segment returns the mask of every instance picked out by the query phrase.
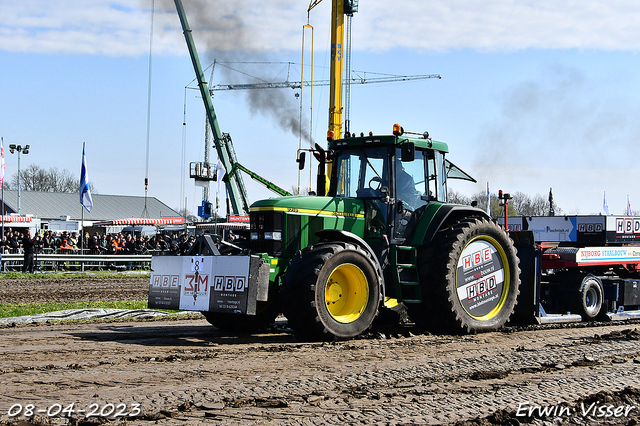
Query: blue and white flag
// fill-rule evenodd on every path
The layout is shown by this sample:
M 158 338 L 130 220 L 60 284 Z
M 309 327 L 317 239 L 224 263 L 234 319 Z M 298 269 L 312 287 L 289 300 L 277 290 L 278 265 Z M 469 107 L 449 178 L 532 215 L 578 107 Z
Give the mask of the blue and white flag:
M 215 171 L 216 181 L 217 181 L 216 202 L 216 216 L 220 216 L 220 202 L 219 195 L 221 188 L 221 183 L 223 179 L 225 172 L 225 170 L 220 160 L 218 160 Z
M 603 209 L 605 213 L 605 215 L 610 215 L 610 210 L 609 212 L 608 204 L 606 198 L 606 192 L 604 192 L 603 199 Z
M 85 151 L 85 145 L 83 142 L 83 147 L 82 164 L 80 182 L 80 202 L 89 213 L 93 205 L 89 185 L 87 174 L 86 162 Z
M 487 181 L 487 203 L 486 212 L 489 217 L 491 214 L 490 201 L 490 197 L 489 184 Z
M 626 212 L 627 216 L 633 216 L 633 212 L 631 207 L 629 195 L 627 197 L 627 208 Z

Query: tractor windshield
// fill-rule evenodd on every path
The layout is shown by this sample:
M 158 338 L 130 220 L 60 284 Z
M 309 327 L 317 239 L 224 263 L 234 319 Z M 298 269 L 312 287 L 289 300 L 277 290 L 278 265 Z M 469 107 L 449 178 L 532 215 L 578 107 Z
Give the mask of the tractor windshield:
M 389 153 L 388 149 L 382 147 L 380 148 L 368 148 L 365 154 L 365 150 L 361 148 L 339 152 L 334 161 L 334 173 L 335 179 L 332 179 L 332 185 L 329 193 L 334 196 L 341 197 L 375 198 L 385 196 L 381 187 L 389 188 L 388 169 L 388 161 Z

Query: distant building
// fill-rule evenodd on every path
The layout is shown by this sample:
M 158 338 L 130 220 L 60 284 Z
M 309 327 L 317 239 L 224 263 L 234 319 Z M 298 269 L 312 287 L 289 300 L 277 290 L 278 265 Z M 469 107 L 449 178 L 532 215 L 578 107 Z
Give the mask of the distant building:
M 135 218 L 158 219 L 179 218 L 180 214 L 154 197 L 146 197 L 146 210 L 145 208 L 145 196 L 131 196 L 92 194 L 93 206 L 90 213 L 80 204 L 79 193 L 63 193 L 28 191 L 20 191 L 20 213 L 33 218 L 34 222 L 39 222 L 43 229 L 66 230 L 78 229 L 79 222 L 84 219 L 83 228 L 90 228 L 97 222 L 115 221 Z M 18 212 L 18 191 L 12 190 L 4 190 L 4 196 L 2 200 L 5 216 Z M 5 226 L 34 227 L 24 223 L 5 223 Z M 69 226 L 65 227 L 60 222 L 67 222 Z

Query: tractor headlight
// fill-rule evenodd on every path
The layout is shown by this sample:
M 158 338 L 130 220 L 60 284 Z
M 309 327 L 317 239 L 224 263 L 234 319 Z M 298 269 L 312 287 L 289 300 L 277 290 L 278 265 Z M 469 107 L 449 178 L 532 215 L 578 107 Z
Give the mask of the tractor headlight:
M 269 232 L 265 232 L 264 235 L 264 239 L 267 240 L 280 240 L 282 239 L 281 232 L 271 231 Z

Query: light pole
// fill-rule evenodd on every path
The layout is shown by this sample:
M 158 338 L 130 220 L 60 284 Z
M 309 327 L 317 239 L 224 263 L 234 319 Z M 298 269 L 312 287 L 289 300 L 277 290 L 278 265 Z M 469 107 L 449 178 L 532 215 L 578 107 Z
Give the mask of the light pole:
M 20 163 L 20 154 L 22 153 L 26 155 L 29 151 L 30 146 L 26 144 L 23 148 L 21 145 L 10 144 L 9 147 L 10 153 L 12 154 L 16 151 L 18 152 L 17 156 L 18 160 L 17 171 L 18 169 L 18 201 L 17 212 L 19 216 L 21 213 L 21 186 Z

